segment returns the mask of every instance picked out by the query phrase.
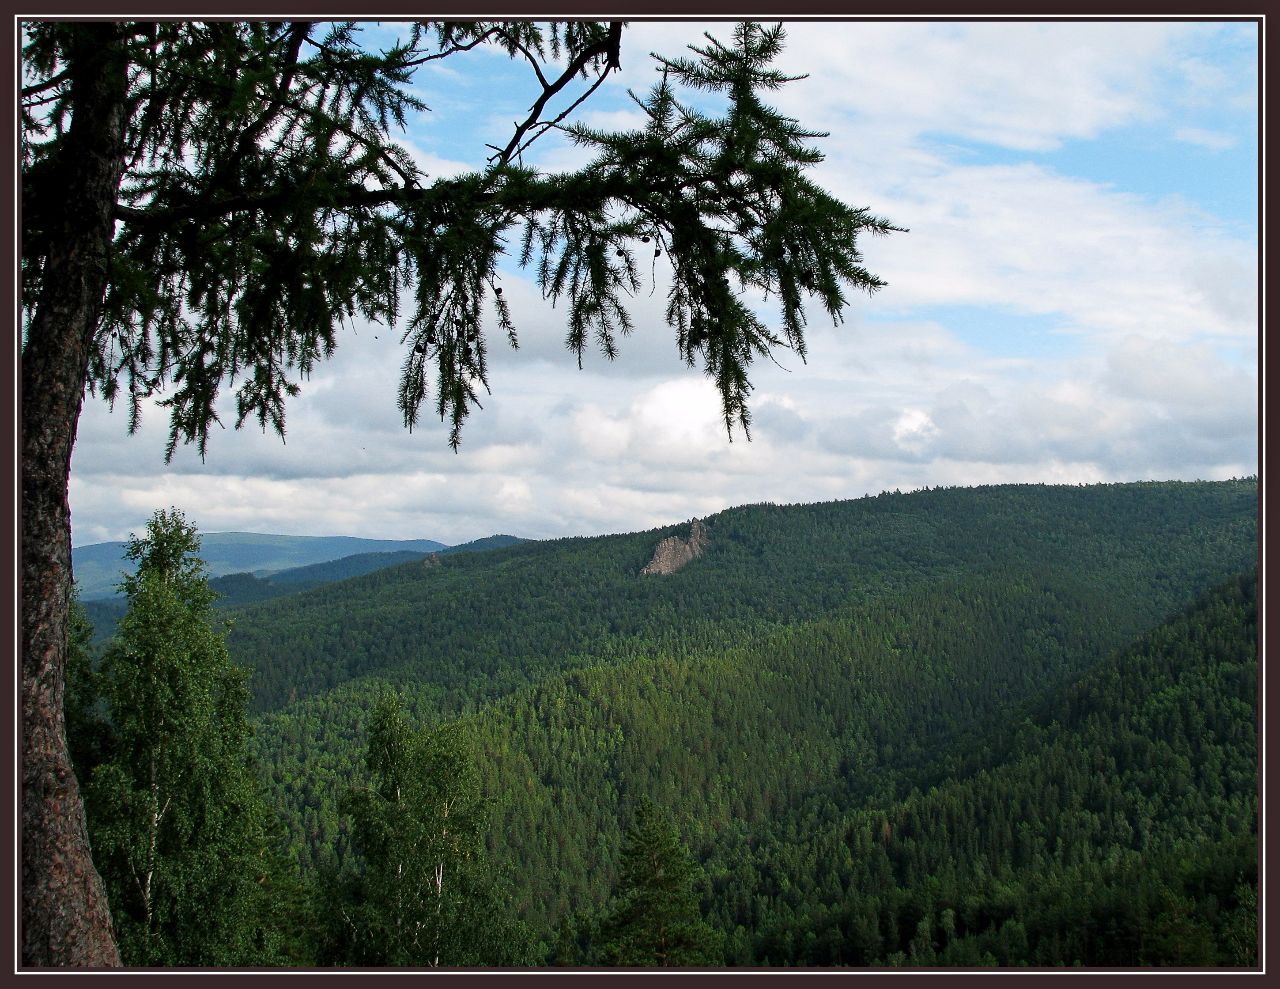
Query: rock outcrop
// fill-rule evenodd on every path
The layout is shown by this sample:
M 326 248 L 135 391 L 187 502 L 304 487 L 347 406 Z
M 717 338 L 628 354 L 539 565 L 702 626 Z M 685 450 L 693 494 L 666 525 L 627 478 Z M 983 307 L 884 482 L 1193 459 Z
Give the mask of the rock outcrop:
M 664 575 L 672 573 L 703 555 L 709 542 L 707 532 L 700 520 L 694 519 L 690 525 L 690 532 L 687 539 L 683 539 L 678 536 L 671 536 L 664 539 L 657 545 L 652 560 L 641 570 L 641 574 L 655 574 Z

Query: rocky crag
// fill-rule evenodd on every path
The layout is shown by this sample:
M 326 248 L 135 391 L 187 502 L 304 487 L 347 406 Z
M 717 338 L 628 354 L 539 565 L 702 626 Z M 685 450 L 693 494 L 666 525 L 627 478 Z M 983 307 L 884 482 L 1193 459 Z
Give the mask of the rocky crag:
M 678 536 L 671 536 L 664 539 L 657 545 L 652 560 L 641 570 L 641 574 L 653 574 L 666 575 L 674 572 L 703 555 L 709 542 L 707 531 L 699 519 L 693 519 L 690 524 L 690 531 L 687 539 L 683 539 Z

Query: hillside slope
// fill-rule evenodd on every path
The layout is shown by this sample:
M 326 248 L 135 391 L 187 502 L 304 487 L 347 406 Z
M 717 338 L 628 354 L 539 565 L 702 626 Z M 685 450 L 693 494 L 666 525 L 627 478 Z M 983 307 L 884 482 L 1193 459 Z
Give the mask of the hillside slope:
M 1081 661 L 1090 670 L 1048 690 L 1028 689 L 1051 656 L 1020 653 L 1017 622 L 987 632 L 981 647 L 966 630 L 985 610 L 976 596 L 955 600 L 952 587 L 849 622 L 833 618 L 743 652 L 574 670 L 468 717 L 496 811 L 489 844 L 525 918 L 545 932 L 574 915 L 583 923 L 604 905 L 615 871 L 623 826 L 642 795 L 674 809 L 707 867 L 706 906 L 728 935 L 726 963 L 869 964 L 899 958 L 914 964 L 1246 964 L 1249 886 L 1256 878 L 1256 580 L 1240 578 L 1125 649 Z M 341 789 L 340 762 L 358 763 L 358 750 L 337 742 L 358 735 L 361 695 L 353 686 L 260 722 L 260 744 L 278 755 L 293 743 L 301 765 L 272 762 L 272 788 L 281 797 Z M 346 845 L 331 805 L 298 812 L 296 840 L 327 836 L 331 863 L 341 859 Z M 923 615 L 923 631 L 903 634 L 894 648 L 875 643 L 875 630 Z M 1032 607 L 1002 607 L 1010 615 L 1058 610 L 1046 596 Z M 1066 636 L 1088 653 L 1089 630 L 1082 626 Z M 1013 603 L 1006 590 L 990 585 L 982 598 Z
M 842 785 L 816 791 L 783 820 L 770 821 L 745 841 L 719 843 L 710 850 L 714 912 L 743 956 L 785 964 L 868 964 L 875 961 L 921 965 L 1254 966 L 1257 962 L 1258 801 L 1257 580 L 1253 573 L 1235 578 L 1069 684 L 1052 689 L 956 743 L 935 768 L 933 784 L 894 802 L 867 804 Z
M 346 583 L 350 598 L 318 592 L 279 602 L 271 613 L 297 619 L 325 613 L 325 626 L 279 638 L 278 653 L 259 653 L 260 671 L 278 663 L 303 682 L 314 660 L 326 677 L 350 667 L 322 664 L 328 650 L 355 649 L 376 631 L 405 652 L 325 689 L 313 679 L 304 695 L 257 719 L 259 751 L 296 855 L 304 863 L 340 865 L 350 847 L 335 802 L 360 765 L 364 714 L 387 685 L 403 691 L 416 715 L 427 722 L 463 713 L 480 745 L 482 773 L 496 806 L 491 851 L 512 870 L 516 902 L 528 921 L 547 932 L 568 915 L 589 916 L 607 897 L 622 831 L 636 801 L 647 794 L 675 811 L 716 877 L 709 899 L 729 932 L 745 922 L 779 941 L 731 939 L 735 958 L 808 958 L 793 904 L 756 901 L 783 874 L 815 903 L 847 894 L 805 857 L 803 839 L 868 808 L 892 808 L 935 786 L 988 771 L 1026 740 L 992 732 L 1021 720 L 1211 585 L 1248 568 L 1256 557 L 1256 488 L 1250 481 L 1219 484 L 952 490 L 827 505 L 735 509 L 707 519 L 707 555 L 668 577 L 639 578 L 658 540 L 681 529 L 516 548 L 427 569 L 415 564 Z M 743 849 L 777 848 L 755 881 Z M 915 930 L 885 938 L 876 951 L 906 950 Z M 911 893 L 893 924 L 915 925 Z
M 448 694 L 453 710 L 470 701 L 491 699 L 559 670 L 615 658 L 679 654 L 693 648 L 728 647 L 766 626 L 803 622 L 852 603 L 867 603 L 950 578 L 975 580 L 1014 573 L 1031 582 L 1056 572 L 1093 585 L 1128 610 L 1121 636 L 1147 628 L 1202 589 L 1250 565 L 1256 557 L 1256 481 L 1058 487 L 1035 485 L 925 491 L 806 506 L 751 506 L 727 510 L 703 520 L 709 537 L 704 556 L 675 573 L 655 579 L 638 576 L 663 538 L 685 532 L 682 526 L 616 536 L 548 541 L 441 559 L 439 567 L 413 563 L 241 610 L 230 643 L 234 657 L 253 670 L 254 708 L 265 712 L 371 674 L 402 684 L 431 685 Z

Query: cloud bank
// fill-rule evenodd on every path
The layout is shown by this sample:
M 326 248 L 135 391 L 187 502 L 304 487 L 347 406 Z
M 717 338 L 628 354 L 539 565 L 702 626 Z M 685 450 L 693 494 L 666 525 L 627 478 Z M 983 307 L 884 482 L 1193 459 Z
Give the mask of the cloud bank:
M 615 364 L 589 354 L 581 371 L 564 347 L 562 318 L 514 268 L 503 276 L 522 347 L 490 346 L 493 393 L 467 423 L 460 453 L 447 450 L 447 429 L 428 418 L 409 434 L 395 408 L 395 381 L 402 355 L 396 332 L 358 326 L 289 406 L 287 441 L 249 429 L 213 436 L 207 463 L 185 449 L 164 467 L 164 410 L 151 409 L 138 436 L 125 435 L 125 417 L 87 399 L 73 463 L 71 498 L 76 545 L 138 532 L 154 508 L 177 504 L 205 531 L 233 529 L 461 541 L 501 531 L 534 538 L 643 529 L 741 503 L 815 501 L 920 485 L 1228 477 L 1257 471 L 1257 240 L 1248 222 L 1207 209 L 1193 181 L 1173 192 L 1112 168 L 1106 156 L 1150 154 L 1150 172 L 1194 174 L 1183 155 L 1230 155 L 1256 126 L 1250 40 L 1238 26 L 1153 22 L 956 24 L 843 22 L 791 25 L 784 69 L 809 76 L 776 94 L 779 108 L 829 133 L 816 177 L 826 188 L 911 230 L 863 244 L 868 266 L 890 284 L 873 298 L 858 297 L 839 328 L 813 314 L 807 365 L 787 352 L 755 368 L 752 438 L 725 432 L 712 383 L 682 364 L 663 320 L 663 271 L 635 303 L 636 329 Z M 465 169 L 466 124 L 503 95 L 458 64 L 459 79 L 422 78 L 434 114 L 403 137 L 416 161 L 436 175 Z M 616 126 L 634 116 L 623 90 L 654 81 L 647 50 L 673 53 L 699 36 L 693 24 L 639 23 L 628 29 L 625 74 L 589 111 L 596 123 Z M 579 151 L 549 143 L 545 160 L 570 165 Z

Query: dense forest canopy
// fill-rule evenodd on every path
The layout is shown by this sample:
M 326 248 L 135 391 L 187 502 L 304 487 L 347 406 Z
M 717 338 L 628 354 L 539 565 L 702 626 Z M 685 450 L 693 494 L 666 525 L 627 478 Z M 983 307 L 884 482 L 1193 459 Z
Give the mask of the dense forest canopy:
M 711 544 L 698 564 L 664 578 L 637 580 L 660 538 L 687 530 L 687 525 L 627 535 L 541 542 L 481 555 L 452 556 L 436 567 L 413 563 L 242 611 L 230 640 L 234 656 L 255 669 L 253 702 L 262 711 L 368 673 L 466 693 L 468 680 L 492 695 L 538 671 L 619 655 L 731 644 L 743 629 L 793 623 L 857 602 L 871 603 L 948 578 L 974 579 L 1015 574 L 1042 581 L 1060 573 L 1075 593 L 1095 595 L 1155 621 L 1186 600 L 1189 589 L 1226 576 L 1250 564 L 1255 536 L 1255 483 L 1069 486 L 999 486 L 958 490 L 943 489 L 805 506 L 750 506 L 725 510 L 704 520 Z
M 502 946 L 456 942 L 459 964 L 662 965 L 669 949 L 702 965 L 903 966 L 1254 966 L 1257 956 L 1257 481 L 937 489 L 816 505 L 735 507 L 702 520 L 709 538 L 704 556 L 668 577 L 640 574 L 662 537 L 688 533 L 688 523 L 642 533 L 526 544 L 392 567 L 233 611 L 230 655 L 251 669 L 253 754 L 278 827 L 274 880 L 296 938 L 273 949 L 297 964 L 380 958 L 430 966 L 406 941 L 351 940 L 359 930 L 393 930 L 381 904 L 398 888 L 380 834 L 416 835 L 443 854 L 428 824 L 380 825 L 438 799 L 461 799 L 472 831 L 439 874 L 447 911 L 478 910 L 503 927 Z M 673 915 L 647 907 L 634 862 L 638 847 L 662 848 L 682 904 Z M 399 807 L 392 782 L 403 765 L 456 767 L 403 784 L 435 796 Z M 670 947 L 673 930 L 691 931 L 687 957 Z

